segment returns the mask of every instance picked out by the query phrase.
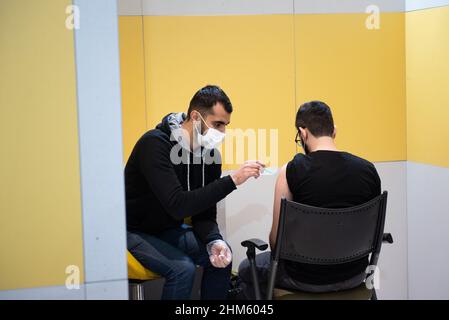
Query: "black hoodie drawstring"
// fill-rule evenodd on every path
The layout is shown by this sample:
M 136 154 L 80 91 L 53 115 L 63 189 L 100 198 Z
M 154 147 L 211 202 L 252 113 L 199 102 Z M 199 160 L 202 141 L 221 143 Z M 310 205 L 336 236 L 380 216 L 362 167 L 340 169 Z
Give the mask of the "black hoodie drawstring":
M 190 190 L 190 153 L 187 158 L 187 186 L 189 192 Z M 205 185 L 205 168 L 204 159 L 202 154 L 201 152 L 202 166 L 202 187 L 206 186 Z

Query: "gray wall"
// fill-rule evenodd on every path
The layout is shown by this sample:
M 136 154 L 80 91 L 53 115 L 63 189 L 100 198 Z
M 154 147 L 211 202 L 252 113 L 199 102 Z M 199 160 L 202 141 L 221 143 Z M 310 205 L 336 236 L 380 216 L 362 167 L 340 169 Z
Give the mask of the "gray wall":
M 430 165 L 408 162 L 407 167 L 407 187 L 408 233 L 409 294 L 409 299 L 449 299 L 449 251 L 448 247 L 449 241 L 449 169 Z
M 76 57 L 81 177 L 82 208 L 83 214 L 85 291 L 87 299 L 128 299 L 126 252 L 126 238 L 122 144 L 121 119 L 121 107 L 119 61 L 117 6 L 116 1 L 102 0 L 75 0 L 74 4 L 78 6 L 80 11 L 80 29 L 75 31 L 75 53 Z
M 447 271 L 449 263 L 449 251 L 447 247 L 449 240 L 449 168 L 439 167 L 434 165 L 424 164 L 408 161 L 407 166 L 407 203 L 408 225 L 408 259 L 409 273 L 408 278 L 410 299 L 449 299 L 449 275 Z M 444 6 L 449 6 L 449 0 L 406 0 L 406 11 L 424 10 Z

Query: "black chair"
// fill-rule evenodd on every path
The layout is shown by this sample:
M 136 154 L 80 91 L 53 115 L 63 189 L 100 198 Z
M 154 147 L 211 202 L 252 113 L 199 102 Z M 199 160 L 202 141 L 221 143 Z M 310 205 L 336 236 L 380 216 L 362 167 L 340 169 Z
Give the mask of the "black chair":
M 271 267 L 268 282 L 266 299 L 271 300 L 273 296 L 273 291 L 279 263 L 284 260 L 294 261 L 307 264 L 332 265 L 345 263 L 357 260 L 371 255 L 369 260 L 370 270 L 366 275 L 365 280 L 358 288 L 336 292 L 330 294 L 320 293 L 291 292 L 286 298 L 325 299 L 350 299 L 352 293 L 373 300 L 377 299 L 375 288 L 369 288 L 365 284 L 368 278 L 373 279 L 374 274 L 383 242 L 393 243 L 393 239 L 390 233 L 383 234 L 388 194 L 385 190 L 381 195 L 364 204 L 348 208 L 337 209 L 319 208 L 301 204 L 283 199 L 281 200 L 280 217 L 275 249 L 272 255 Z M 248 249 L 246 253 L 250 264 L 252 279 L 257 300 L 261 299 L 261 295 L 258 280 L 255 263 L 256 248 L 262 251 L 268 249 L 268 244 L 259 239 L 250 239 L 240 243 Z

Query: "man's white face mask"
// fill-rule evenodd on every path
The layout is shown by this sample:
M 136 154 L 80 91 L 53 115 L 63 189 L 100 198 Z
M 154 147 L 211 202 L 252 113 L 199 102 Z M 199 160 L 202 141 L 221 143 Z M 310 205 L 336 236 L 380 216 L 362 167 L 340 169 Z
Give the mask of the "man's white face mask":
M 218 130 L 213 128 L 210 128 L 205 121 L 199 112 L 198 111 L 199 116 L 206 126 L 208 128 L 204 134 L 201 134 L 201 132 L 195 124 L 195 126 L 197 133 L 197 140 L 198 144 L 206 148 L 207 149 L 211 149 L 215 148 L 222 143 L 223 139 L 225 138 L 225 134 Z

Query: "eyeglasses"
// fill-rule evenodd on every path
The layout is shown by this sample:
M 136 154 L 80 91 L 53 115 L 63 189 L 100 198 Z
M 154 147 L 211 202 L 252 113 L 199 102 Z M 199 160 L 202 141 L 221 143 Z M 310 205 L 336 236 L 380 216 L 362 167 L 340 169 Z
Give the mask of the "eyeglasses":
M 295 143 L 299 146 L 301 147 L 302 146 L 301 143 L 300 131 L 298 131 L 295 138 Z

